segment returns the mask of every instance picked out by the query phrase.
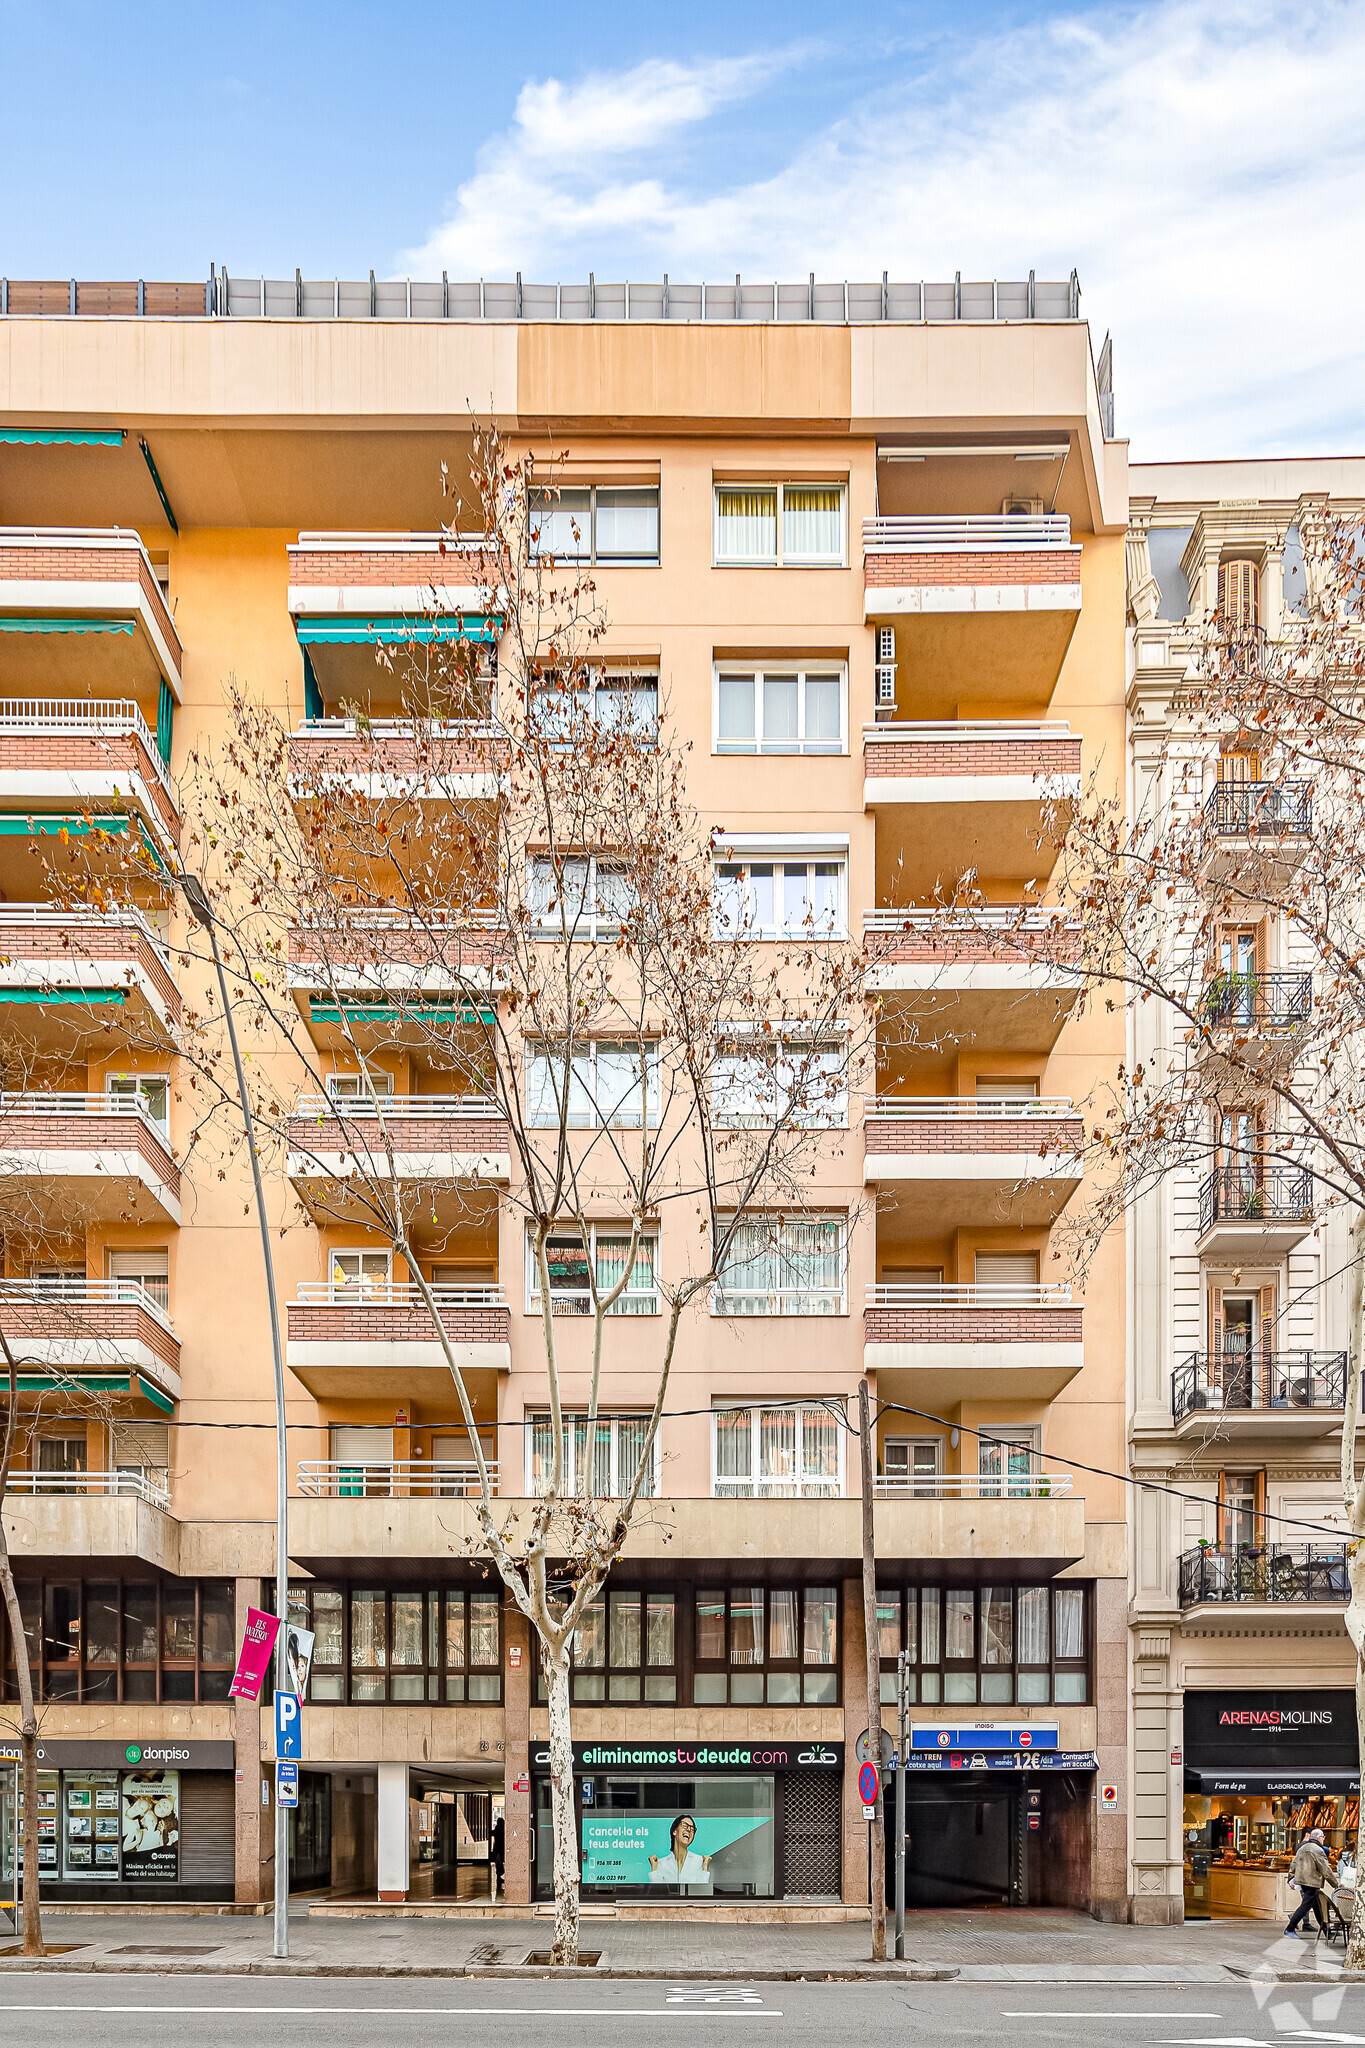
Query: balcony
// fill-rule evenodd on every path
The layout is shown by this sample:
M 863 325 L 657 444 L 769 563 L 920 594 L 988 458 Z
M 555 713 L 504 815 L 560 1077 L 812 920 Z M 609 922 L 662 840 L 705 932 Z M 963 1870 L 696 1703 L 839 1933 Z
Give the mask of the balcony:
M 868 909 L 863 915 L 864 945 L 871 961 L 866 974 L 867 991 L 881 996 L 886 1013 L 912 1018 L 927 1041 L 925 1058 L 939 1063 L 941 1046 L 983 1045 L 995 1053 L 1052 1051 L 1080 992 L 1079 930 L 1062 911 L 1010 905 L 952 913 L 929 910 Z M 899 1055 L 915 1065 L 915 1047 L 909 1044 Z
M 1272 877 L 1289 873 L 1305 855 L 1313 830 L 1312 783 L 1301 778 L 1277 781 L 1216 782 L 1204 805 L 1200 867 L 1209 880 L 1220 881 L 1235 869 L 1243 871 L 1250 862 L 1253 872 Z
M 302 805 L 341 788 L 379 802 L 420 800 L 440 804 L 491 801 L 499 794 L 506 750 L 487 724 L 474 720 L 425 721 L 397 718 L 368 720 L 362 729 L 353 717 L 319 717 L 304 721 L 289 738 L 289 782 L 294 801 Z
M 87 839 L 93 831 L 140 833 L 156 860 L 180 839 L 179 801 L 168 770 L 140 708 L 133 700 L 19 699 L 0 700 L 0 809 L 0 837 L 10 840 L 54 839 L 63 830 L 70 839 Z M 16 883 L 16 895 L 32 889 L 32 872 Z
M 454 1398 L 454 1385 L 445 1353 L 419 1289 L 411 1283 L 373 1283 L 360 1290 L 336 1282 L 301 1283 L 295 1301 L 288 1305 L 287 1363 L 294 1376 L 316 1397 L 329 1399 Z M 463 1372 L 477 1376 L 510 1371 L 510 1313 L 504 1292 L 499 1285 L 433 1288 L 446 1334 Z
M 1285 1032 L 1299 1029 L 1308 1022 L 1312 1012 L 1313 986 L 1311 973 L 1276 972 L 1260 974 L 1219 973 L 1209 984 L 1201 998 L 1204 1016 L 1212 1028 L 1231 1031 L 1252 1030 Z
M 0 635 L 4 636 L 6 681 L 11 688 L 36 694 L 77 692 L 98 697 L 125 696 L 156 702 L 163 682 L 177 702 L 181 691 L 182 647 L 149 558 L 137 534 L 118 529 L 0 528 Z
M 987 1100 L 970 1097 L 879 1097 L 867 1101 L 864 1120 L 865 1182 L 893 1189 L 899 1226 L 908 1238 L 935 1238 L 957 1229 L 1008 1223 L 1032 1229 L 1052 1225 L 1082 1181 L 1083 1121 L 1066 1098 Z
M 1039 1500 L 1064 1498 L 1072 1493 L 1073 1474 L 1040 1472 L 1002 1476 L 975 1473 L 878 1475 L 874 1481 L 874 1498 L 879 1499 L 1019 1499 Z
M 1172 1380 L 1172 1407 L 1177 1433 L 1183 1436 L 1254 1437 L 1320 1437 L 1339 1429 L 1343 1418 L 1347 1356 L 1346 1352 L 1287 1351 L 1257 1352 L 1194 1354 L 1175 1370 Z
M 179 1225 L 181 1218 L 181 1179 L 165 1130 L 152 1118 L 142 1097 L 56 1092 L 0 1093 L 0 1173 L 24 1180 L 35 1224 L 48 1215 L 56 1222 L 73 1201 L 81 1207 L 85 1222 L 141 1223 L 159 1221 Z
M 493 647 L 497 638 L 497 622 L 489 615 L 491 563 L 480 538 L 425 534 L 313 533 L 303 533 L 289 549 L 289 608 L 304 657 L 312 714 L 319 715 L 343 699 L 367 702 L 376 680 L 379 649 L 421 647 L 461 641 Z
M 1081 546 L 1073 544 L 1067 516 L 912 516 L 867 518 L 863 528 L 865 622 L 895 625 L 901 677 L 912 674 L 917 707 L 926 687 L 941 693 L 950 704 L 981 693 L 981 677 L 990 675 L 990 695 L 1033 704 L 1045 703 L 1054 689 L 1082 607 Z
M 353 1038 L 364 1050 L 424 1045 L 432 1026 L 477 1021 L 476 1010 L 495 988 L 501 926 L 493 914 L 455 926 L 421 924 L 402 911 L 371 911 L 341 920 L 323 935 L 298 927 L 289 933 L 289 988 L 319 1050 L 354 1054 Z
M 484 1097 L 427 1096 L 385 1097 L 379 1101 L 302 1097 L 288 1123 L 287 1173 L 295 1189 L 314 1216 L 334 1216 L 345 1204 L 346 1183 L 396 1174 L 401 1183 L 423 1188 L 423 1208 L 429 1198 L 439 1222 L 441 1218 L 441 1192 L 483 1185 L 506 1185 L 512 1170 L 507 1122 L 496 1104 Z M 381 1115 L 394 1153 L 391 1162 L 380 1127 Z
M 1313 1177 L 1309 1170 L 1273 1161 L 1260 1154 L 1247 1154 L 1234 1164 L 1221 1166 L 1206 1178 L 1200 1187 L 1198 1252 L 1202 1255 L 1247 1259 L 1286 1254 L 1311 1232 L 1314 1222 Z
M 916 1407 L 973 1399 L 1010 1398 L 1052 1400 L 1083 1365 L 1082 1308 L 1073 1304 L 1070 1283 L 1036 1283 L 1028 1286 L 870 1284 L 864 1314 L 865 1369 L 883 1374 L 878 1387 L 889 1399 L 900 1385 Z
M 107 1022 L 125 1019 L 145 1039 L 151 1034 L 171 1036 L 181 1024 L 181 1002 L 166 943 L 134 909 L 103 914 L 26 904 L 0 905 L 0 1005 L 13 1040 L 30 1043 L 42 1054 L 72 1054 Z
M 111 1471 L 63 1472 L 12 1471 L 7 1482 L 7 1493 L 33 1497 L 133 1499 L 166 1512 L 170 1506 L 170 1489 L 166 1481 L 150 1471 L 135 1468 Z
M 138 1282 L 124 1279 L 102 1280 L 75 1276 L 52 1279 L 0 1279 L 0 1311 L 21 1369 L 20 1391 L 53 1393 L 55 1373 L 87 1390 L 107 1395 L 123 1394 L 148 1402 L 159 1412 L 170 1412 L 180 1395 L 180 1348 L 165 1305 Z M 26 1374 L 24 1367 L 42 1368 Z
M 405 1460 L 366 1462 L 328 1460 L 300 1461 L 297 1470 L 298 1494 L 309 1499 L 401 1498 L 424 1499 L 478 1499 L 481 1493 L 478 1467 L 472 1459 L 468 1461 Z M 491 1458 L 485 1461 L 492 1493 L 499 1493 L 499 1461 Z
M 951 721 L 875 725 L 864 727 L 864 804 L 878 813 L 879 842 L 878 894 L 886 899 L 899 889 L 918 897 L 931 896 L 938 887 L 950 890 L 966 870 L 1000 879 L 1041 880 L 1051 869 L 1057 852 L 1045 829 L 1053 804 L 1069 805 L 1081 790 L 1081 740 L 1066 721 Z
M 1233 1602 L 1251 1607 L 1343 1608 L 1351 1596 L 1344 1544 L 1325 1541 L 1320 1544 L 1246 1546 L 1202 1546 L 1183 1554 L 1180 1560 L 1179 1604 L 1184 1610 Z

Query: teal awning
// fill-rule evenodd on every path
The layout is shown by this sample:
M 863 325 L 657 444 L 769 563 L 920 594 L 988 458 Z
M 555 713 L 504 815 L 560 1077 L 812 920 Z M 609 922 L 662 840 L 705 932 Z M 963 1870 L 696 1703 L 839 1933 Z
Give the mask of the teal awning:
M 134 624 L 132 619 L 69 618 L 45 616 L 0 616 L 0 631 L 27 634 L 89 635 L 99 634 L 133 634 Z
M 125 429 L 50 429 L 28 428 L 0 425 L 0 444 L 43 446 L 97 446 L 120 447 L 125 439 Z
M 365 619 L 334 619 L 298 620 L 297 637 L 300 645 L 378 645 L 474 642 L 487 643 L 497 639 L 497 623 L 483 615 L 453 615 L 447 619 L 410 619 L 399 616 L 378 616 Z
M 175 1405 L 173 1401 L 166 1393 L 139 1373 L 136 1377 L 136 1390 L 153 1405 L 169 1415 L 174 1413 Z
M 131 820 L 126 814 L 35 814 L 30 816 L 0 813 L 0 836 L 55 836 L 64 829 L 70 837 L 87 836 L 96 830 L 111 833 L 128 831 Z
M 315 1023 L 340 1023 L 344 1021 L 391 1022 L 412 1018 L 427 1022 L 481 1023 L 490 1027 L 496 1022 L 495 1013 L 485 1010 L 477 1011 L 466 1006 L 433 1006 L 411 1003 L 404 1005 L 346 1005 L 344 1011 L 341 1006 L 322 1006 L 310 1003 L 310 1018 Z
M 84 1005 L 91 1006 L 102 1004 L 124 1005 L 129 991 L 123 989 L 84 989 L 67 987 L 47 989 L 6 989 L 0 986 L 0 1004 Z

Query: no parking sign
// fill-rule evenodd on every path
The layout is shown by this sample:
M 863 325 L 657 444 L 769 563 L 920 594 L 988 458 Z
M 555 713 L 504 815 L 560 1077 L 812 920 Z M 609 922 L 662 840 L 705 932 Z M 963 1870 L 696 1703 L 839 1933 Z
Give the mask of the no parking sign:
M 879 1769 L 873 1762 L 865 1762 L 860 1766 L 858 1778 L 859 1796 L 866 1812 L 875 1811 L 879 1793 Z

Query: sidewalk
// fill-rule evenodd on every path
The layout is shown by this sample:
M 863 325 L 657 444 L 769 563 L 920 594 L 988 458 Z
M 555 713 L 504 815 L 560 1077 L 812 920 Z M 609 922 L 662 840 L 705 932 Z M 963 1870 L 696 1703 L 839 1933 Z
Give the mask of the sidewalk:
M 907 1921 L 907 1962 L 873 1965 L 866 1922 L 796 1926 L 649 1921 L 584 1920 L 581 1947 L 600 1953 L 597 1976 L 727 1979 L 954 1977 L 965 1981 L 1190 1983 L 1240 1980 L 1266 1969 L 1283 1981 L 1340 1977 L 1342 1949 L 1283 1939 L 1273 1923 L 1257 1921 L 1196 1922 L 1172 1929 L 1103 1926 L 1084 1916 L 1056 1910 L 988 1910 L 912 1914 Z M 342 1920 L 295 1909 L 290 1918 L 290 1957 L 274 1960 L 270 1919 L 207 1914 L 119 1915 L 44 1913 L 45 1939 L 71 1949 L 38 1965 L 44 1972 L 129 1972 L 359 1977 L 377 1975 L 511 1977 L 545 1973 L 526 1957 L 549 1948 L 553 1925 L 547 1918 Z M 26 1968 L 15 1941 L 0 1949 L 0 1971 Z

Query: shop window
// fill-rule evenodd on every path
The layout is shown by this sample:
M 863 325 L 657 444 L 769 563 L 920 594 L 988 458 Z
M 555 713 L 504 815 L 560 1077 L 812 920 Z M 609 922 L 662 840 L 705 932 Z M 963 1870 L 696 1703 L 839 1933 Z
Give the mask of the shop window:
M 1087 1704 L 1091 1697 L 1087 1594 L 1085 1586 L 985 1586 L 973 1588 L 916 1587 L 878 1590 L 882 1699 L 889 1705 L 896 1699 L 896 1660 L 893 1646 L 901 1636 L 910 1664 L 911 1702 L 929 1705 Z
M 494 1588 L 399 1589 L 339 1588 L 312 1583 L 290 1589 L 291 1612 L 316 1635 L 308 1695 L 309 1701 L 356 1704 L 497 1702 L 502 1696 L 501 1592 Z
M 772 1587 L 745 1585 L 726 1589 L 698 1589 L 695 1595 L 695 1654 L 694 1699 L 697 1704 L 838 1704 L 838 1590 L 833 1587 Z

